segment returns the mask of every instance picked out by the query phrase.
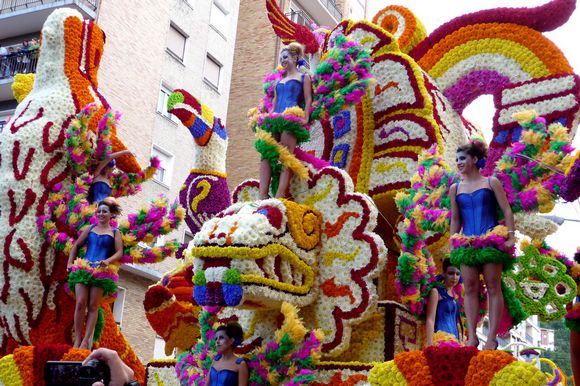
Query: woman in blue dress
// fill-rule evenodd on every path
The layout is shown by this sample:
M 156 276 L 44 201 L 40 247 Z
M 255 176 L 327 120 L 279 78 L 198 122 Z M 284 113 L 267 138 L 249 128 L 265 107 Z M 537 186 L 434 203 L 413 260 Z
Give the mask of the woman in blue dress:
M 501 279 L 504 266 L 508 266 L 513 260 L 511 253 L 515 244 L 514 233 L 514 218 L 504 190 L 498 179 L 494 177 L 487 178 L 481 175 L 480 170 L 485 165 L 486 147 L 484 143 L 476 140 L 458 148 L 456 155 L 457 166 L 462 178 L 460 182 L 451 186 L 450 193 L 452 215 L 450 231 L 452 242 L 454 237 L 462 238 L 469 241 L 469 247 L 454 248 L 451 253 L 451 264 L 460 267 L 464 288 L 465 297 L 464 306 L 467 321 L 468 337 L 467 345 L 476 347 L 480 344 L 476 334 L 476 326 L 479 309 L 479 274 L 483 273 L 488 295 L 490 329 L 484 349 L 497 349 L 497 335 L 501 317 L 505 306 Z M 483 248 L 484 240 L 491 240 L 490 235 L 500 240 L 500 245 L 491 245 Z M 498 225 L 498 207 L 503 214 L 506 229 Z
M 112 195 L 112 191 L 110 179 L 113 171 L 116 165 L 115 159 L 124 155 L 133 154 L 128 150 L 124 150 L 119 152 L 113 153 L 98 164 L 93 174 L 94 175 L 93 180 L 89 189 L 87 200 L 91 203 L 97 203 Z
M 443 260 L 443 281 L 442 285 L 437 285 L 430 291 L 427 305 L 426 322 L 426 330 L 425 347 L 433 345 L 433 336 L 435 332 L 442 331 L 452 335 L 459 341 L 460 337 L 458 326 L 460 322 L 459 303 L 458 305 L 457 294 L 454 290 L 455 286 L 459 284 L 460 280 L 460 273 L 459 269 L 452 265 L 449 259 Z
M 216 335 L 216 346 L 218 353 L 214 358 L 206 384 L 209 386 L 247 386 L 249 377 L 247 365 L 243 358 L 236 356 L 232 351 L 240 345 L 243 340 L 243 328 L 236 322 L 230 322 L 226 325 L 223 325 L 217 328 Z
M 273 113 L 283 114 L 285 110 L 295 107 L 299 107 L 304 110 L 304 118 L 302 119 L 300 131 L 305 131 L 308 137 L 308 132 L 305 126 L 308 124 L 312 101 L 312 88 L 310 76 L 299 71 L 298 64 L 303 56 L 303 47 L 298 43 L 291 43 L 282 49 L 279 56 L 280 64 L 285 70 L 284 76 L 276 85 L 273 103 L 274 108 Z M 260 173 L 260 198 L 265 199 L 269 197 L 268 191 L 272 174 L 272 169 L 267 159 L 262 159 Z M 292 154 L 297 146 L 297 135 L 302 137 L 304 133 L 297 133 L 281 130 L 283 131 L 272 133 L 277 140 Z M 286 197 L 289 183 L 291 176 L 291 170 L 285 166 L 280 175 L 276 197 Z
M 70 251 L 67 266 L 69 272 L 68 283 L 69 290 L 74 293 L 76 300 L 74 319 L 75 340 L 73 346 L 83 348 L 91 349 L 94 331 L 98 315 L 98 309 L 103 298 L 115 294 L 117 290 L 118 274 L 118 262 L 123 253 L 123 243 L 120 233 L 111 227 L 110 221 L 112 216 L 120 215 L 120 207 L 111 196 L 98 203 L 97 213 L 98 224 L 86 227 L 74 244 Z M 79 248 L 86 244 L 86 252 L 83 258 L 77 256 Z M 87 312 L 84 338 L 82 336 L 82 330 L 85 323 L 85 312 Z

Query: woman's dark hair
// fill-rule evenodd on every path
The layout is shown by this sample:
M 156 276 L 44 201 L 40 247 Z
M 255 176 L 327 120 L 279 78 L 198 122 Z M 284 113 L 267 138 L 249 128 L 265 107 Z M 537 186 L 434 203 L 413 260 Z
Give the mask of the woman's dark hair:
M 579 247 L 576 252 L 574 256 L 575 263 L 580 264 L 580 247 Z
M 457 148 L 457 152 L 463 152 L 473 157 L 475 157 L 479 160 L 485 159 L 487 155 L 487 145 L 482 141 L 477 139 L 471 141 L 467 144 L 462 145 Z
M 216 332 L 224 331 L 229 338 L 233 338 L 234 340 L 233 346 L 234 348 L 238 346 L 242 343 L 244 334 L 243 330 L 241 326 L 238 322 L 230 321 L 226 325 L 222 325 L 217 328 Z
M 456 266 L 452 264 L 450 259 L 449 258 L 445 258 L 442 263 L 442 269 L 444 273 L 448 271 L 447 270 L 449 267 L 453 267 L 457 268 Z
M 97 206 L 97 208 L 103 205 L 104 205 L 108 207 L 110 212 L 113 216 L 117 216 L 121 214 L 121 208 L 120 206 L 113 197 L 107 197 L 99 202 Z

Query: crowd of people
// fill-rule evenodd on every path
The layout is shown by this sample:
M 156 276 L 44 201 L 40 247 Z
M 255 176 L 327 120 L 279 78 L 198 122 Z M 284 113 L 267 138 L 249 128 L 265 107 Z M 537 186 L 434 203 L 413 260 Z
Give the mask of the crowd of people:
M 40 42 L 38 39 L 34 38 L 30 40 L 24 40 L 21 45 L 9 46 L 5 47 L 0 42 L 0 79 L 12 77 L 16 74 L 21 73 L 30 73 L 35 72 Z

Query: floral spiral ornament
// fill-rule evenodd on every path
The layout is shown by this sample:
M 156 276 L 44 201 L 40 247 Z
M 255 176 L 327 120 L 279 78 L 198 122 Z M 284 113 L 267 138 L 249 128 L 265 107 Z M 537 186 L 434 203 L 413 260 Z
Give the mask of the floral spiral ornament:
M 419 19 L 411 11 L 404 7 L 393 5 L 385 8 L 380 11 L 373 17 L 372 22 L 377 25 L 383 28 L 394 36 L 398 41 L 401 52 L 408 53 L 426 37 L 427 33 L 425 28 Z

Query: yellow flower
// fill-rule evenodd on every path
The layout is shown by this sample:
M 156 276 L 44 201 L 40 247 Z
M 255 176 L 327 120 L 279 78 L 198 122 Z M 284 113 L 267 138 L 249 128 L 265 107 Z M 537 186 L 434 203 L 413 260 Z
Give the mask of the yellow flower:
M 14 77 L 14 81 L 12 85 L 12 89 L 14 97 L 19 104 L 24 99 L 30 92 L 32 90 L 35 78 L 35 74 L 16 74 Z

